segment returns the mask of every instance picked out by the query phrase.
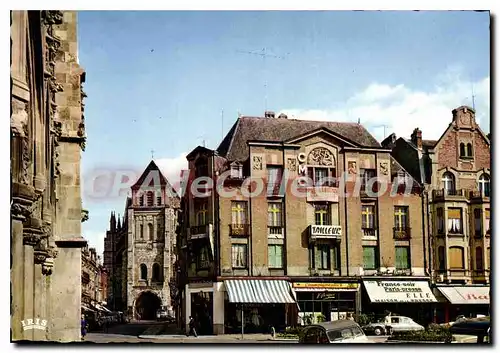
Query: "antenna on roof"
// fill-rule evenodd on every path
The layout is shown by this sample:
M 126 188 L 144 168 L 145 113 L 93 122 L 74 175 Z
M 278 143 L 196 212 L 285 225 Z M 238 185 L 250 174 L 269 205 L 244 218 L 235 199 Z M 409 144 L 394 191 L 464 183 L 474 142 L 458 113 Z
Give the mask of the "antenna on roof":
M 473 83 L 471 83 L 472 97 L 472 107 L 475 111 L 475 102 L 474 87 Z
M 274 55 L 270 54 L 267 53 L 267 48 L 265 47 L 260 51 L 243 51 L 237 50 L 237 52 L 247 54 L 261 56 L 263 60 L 263 64 L 264 72 L 266 69 L 266 58 L 270 58 L 285 59 L 286 56 L 290 54 L 291 53 L 287 53 L 283 56 Z M 267 111 L 267 76 L 265 72 L 264 75 L 264 85 L 265 101 L 264 103 L 265 107 L 264 111 Z

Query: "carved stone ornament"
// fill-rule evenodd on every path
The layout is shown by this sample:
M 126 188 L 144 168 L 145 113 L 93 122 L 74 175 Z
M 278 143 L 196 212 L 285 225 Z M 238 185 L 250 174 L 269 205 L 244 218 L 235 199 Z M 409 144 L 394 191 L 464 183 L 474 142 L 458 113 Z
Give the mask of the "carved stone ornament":
M 262 170 L 262 157 L 260 156 L 253 156 L 253 169 L 256 170 Z
M 292 158 L 288 158 L 287 161 L 287 166 L 288 170 L 292 171 L 296 171 L 296 161 L 297 163 L 296 159 Z
M 335 162 L 335 160 L 333 154 L 327 149 L 323 147 L 318 147 L 313 150 L 309 153 L 308 160 L 308 164 L 311 165 L 316 165 L 333 166 Z
M 380 173 L 383 175 L 388 175 L 389 173 L 389 166 L 388 162 L 380 162 Z
M 356 161 L 348 161 L 348 173 L 351 174 L 357 174 L 357 165 Z
M 24 218 L 26 218 L 30 216 L 31 212 L 30 213 L 30 209 L 28 206 L 17 203 L 13 203 L 11 206 L 11 215 L 16 216 L 20 216 Z
M 43 23 L 46 25 L 50 26 L 55 25 L 62 24 L 63 18 L 63 12 L 59 10 L 44 10 L 43 12 L 42 10 L 42 15 Z

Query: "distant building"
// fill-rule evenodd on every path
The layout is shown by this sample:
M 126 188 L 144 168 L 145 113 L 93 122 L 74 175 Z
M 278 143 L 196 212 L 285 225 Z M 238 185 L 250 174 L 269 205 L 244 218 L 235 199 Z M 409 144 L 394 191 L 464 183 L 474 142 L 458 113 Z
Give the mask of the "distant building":
M 475 118 L 475 110 L 466 106 L 461 106 L 452 111 L 450 124 L 438 140 L 423 140 L 423 132 L 416 128 L 410 139 L 398 138 L 392 146 L 392 156 L 417 180 L 425 187 L 425 216 L 430 230 L 432 280 L 436 288 L 435 292 L 441 304 L 437 306 L 436 318 L 439 322 L 454 320 L 460 314 L 488 314 L 490 301 L 489 288 L 491 272 L 490 253 L 490 235 L 491 159 L 489 138 L 480 128 Z
M 168 182 L 155 163 L 151 162 L 131 190 L 131 197 L 127 198 L 124 220 L 116 219 L 114 211 L 111 216 L 110 227 L 105 237 L 104 265 L 108 270 L 108 306 L 115 310 L 127 312 L 130 317 L 136 319 L 156 319 L 156 310 L 162 307 L 173 312 L 172 294 L 175 289 L 175 263 L 176 259 L 175 250 L 175 229 L 177 225 L 177 213 L 179 206 L 179 199 Z
M 82 267 L 81 279 L 82 289 L 82 299 L 81 304 L 82 312 L 92 315 L 96 313 L 105 314 L 111 312 L 104 307 L 105 303 L 105 296 L 102 295 L 103 291 L 102 284 L 102 277 L 105 270 L 102 265 L 98 256 L 97 256 L 95 248 L 89 248 L 87 245 L 82 251 Z

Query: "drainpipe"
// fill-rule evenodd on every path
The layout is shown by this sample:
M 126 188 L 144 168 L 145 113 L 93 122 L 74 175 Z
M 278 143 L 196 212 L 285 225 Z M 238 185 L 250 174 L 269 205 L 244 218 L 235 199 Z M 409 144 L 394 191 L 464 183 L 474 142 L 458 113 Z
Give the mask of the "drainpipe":
M 423 247 L 424 259 L 423 257 L 424 263 L 424 270 L 426 275 L 429 275 L 428 267 L 427 262 L 427 256 L 425 256 L 426 252 L 427 252 L 426 247 L 426 235 L 430 240 L 430 235 L 429 231 L 430 231 L 428 222 L 429 220 L 428 212 L 425 212 L 426 210 L 429 211 L 427 207 L 428 203 L 426 201 L 426 197 L 427 195 L 425 190 L 422 190 L 421 194 L 422 212 L 422 225 L 424 226 L 423 231 Z M 426 217 L 425 213 L 427 213 L 427 233 L 425 228 L 426 221 Z M 430 259 L 429 257 L 429 261 L 430 263 Z
M 344 203 L 345 225 L 345 236 L 346 258 L 346 266 L 347 276 L 349 276 L 349 263 L 348 232 L 348 220 L 347 199 L 347 178 L 344 178 Z M 347 167 L 346 162 L 346 155 L 344 151 L 344 177 L 346 174 Z
M 249 232 L 248 237 L 249 241 L 248 242 L 248 249 L 249 257 L 248 255 L 246 256 L 250 258 L 249 265 L 249 276 L 253 276 L 253 248 L 252 243 L 253 239 L 252 234 L 252 213 L 253 215 L 252 206 L 252 194 L 253 193 L 249 192 Z M 247 144 L 248 148 L 249 164 L 249 176 L 251 179 L 252 170 L 253 166 L 252 165 L 252 160 L 251 156 L 250 145 Z
M 283 232 L 283 245 L 284 251 L 285 257 L 284 255 L 283 264 L 284 274 L 286 277 L 287 273 L 287 223 L 286 202 L 286 198 L 287 184 L 286 182 L 283 197 Z M 285 174 L 285 165 L 286 167 L 285 158 L 285 149 L 284 142 L 282 142 L 282 156 L 283 166 L 282 173 L 281 177 L 282 177 L 281 181 L 280 190 L 283 185 L 283 177 Z
M 219 213 L 219 206 L 218 201 L 216 204 L 216 198 L 218 198 L 216 179 L 215 164 L 215 152 L 216 151 L 212 150 L 212 182 L 213 186 L 212 193 L 212 217 L 214 225 L 213 224 L 214 240 L 214 246 L 213 253 L 215 269 L 215 273 L 220 276 L 220 270 L 219 247 L 220 224 Z
M 428 263 L 426 267 L 425 265 L 425 274 L 429 276 L 430 275 L 432 274 L 432 255 L 431 236 L 430 209 L 429 194 L 427 190 L 424 190 L 425 200 L 425 205 L 427 212 L 427 233 L 429 241 L 428 252 Z M 434 278 L 432 278 L 430 283 L 434 283 Z M 425 240 L 424 238 L 424 254 L 425 252 Z M 425 260 L 425 255 L 424 257 L 424 262 Z

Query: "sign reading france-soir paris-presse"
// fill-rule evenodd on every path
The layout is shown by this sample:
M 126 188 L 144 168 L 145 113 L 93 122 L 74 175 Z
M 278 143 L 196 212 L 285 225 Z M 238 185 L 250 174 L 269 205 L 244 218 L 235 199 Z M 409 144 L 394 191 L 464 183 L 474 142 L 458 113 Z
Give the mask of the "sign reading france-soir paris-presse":
M 385 281 L 382 280 L 378 281 L 363 281 L 365 287 L 371 301 L 375 303 L 386 303 L 395 302 L 393 303 L 401 302 L 414 303 L 437 302 L 437 300 L 433 294 L 427 282 L 423 281 Z

